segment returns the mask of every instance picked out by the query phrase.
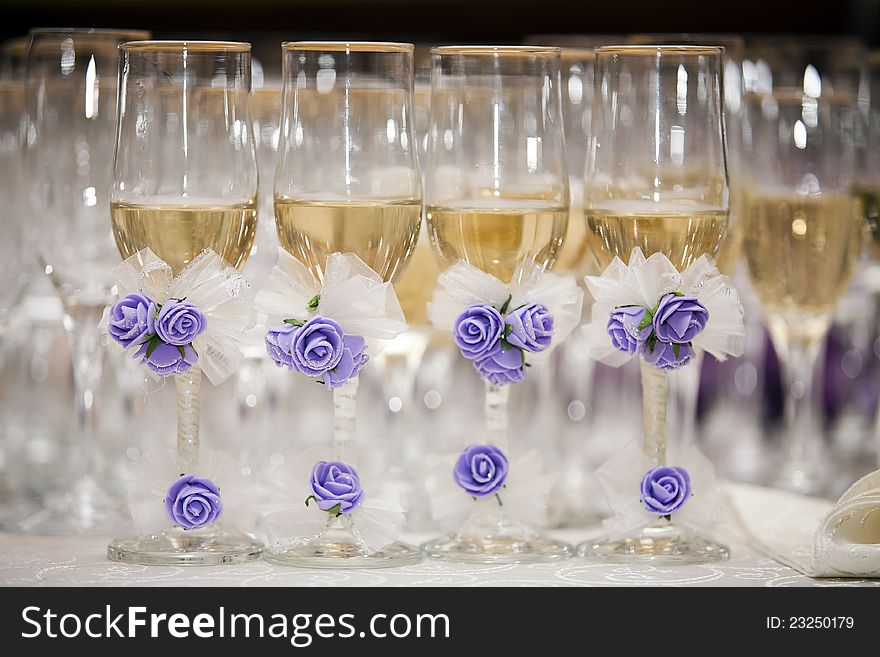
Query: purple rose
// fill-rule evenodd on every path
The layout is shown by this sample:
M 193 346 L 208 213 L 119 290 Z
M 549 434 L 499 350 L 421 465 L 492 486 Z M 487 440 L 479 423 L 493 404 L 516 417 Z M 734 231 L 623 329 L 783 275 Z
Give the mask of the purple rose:
M 320 376 L 336 367 L 342 358 L 344 342 L 344 331 L 338 323 L 331 319 L 315 315 L 294 333 L 291 348 L 291 356 L 293 367 L 300 372 L 309 376 Z
M 186 529 L 192 529 L 206 526 L 215 522 L 222 513 L 222 505 L 219 488 L 210 480 L 192 475 L 184 475 L 172 483 L 164 499 L 167 516 L 176 524 Z
M 524 366 L 524 351 L 503 343 L 499 341 L 490 351 L 481 358 L 474 361 L 474 366 L 481 376 L 496 386 L 517 382 L 525 377 Z
M 179 346 L 160 342 L 151 352 L 149 356 L 145 355 L 149 348 L 150 343 L 143 344 L 134 355 L 135 358 L 141 358 L 141 363 L 146 365 L 154 372 L 163 377 L 183 373 L 187 371 L 198 362 L 198 356 L 191 345 Z
M 155 333 L 156 304 L 151 298 L 139 293 L 132 293 L 112 305 L 109 314 L 108 335 L 125 348 L 144 342 L 149 334 Z
M 312 494 L 319 508 L 324 511 L 336 511 L 336 515 L 343 513 L 349 513 L 358 507 L 362 501 L 364 494 L 357 471 L 352 467 L 344 463 L 336 461 L 319 461 L 313 466 L 310 482 Z
M 322 381 L 331 388 L 339 387 L 352 378 L 358 375 L 361 368 L 368 362 L 369 358 L 364 352 L 365 348 L 365 339 L 360 336 L 344 335 L 343 340 L 342 355 L 336 367 L 322 374 Z
M 187 345 L 207 328 L 207 320 L 202 312 L 192 304 L 184 301 L 169 300 L 162 305 L 155 323 L 155 332 L 164 342 L 173 345 Z
M 504 453 L 494 445 L 482 444 L 476 444 L 465 448 L 458 458 L 453 473 L 454 482 L 472 496 L 479 497 L 495 494 L 504 486 L 508 471 L 508 460 Z
M 689 363 L 693 355 L 693 350 L 691 346 L 687 344 L 676 344 L 657 341 L 650 347 L 646 345 L 644 349 L 641 353 L 643 359 L 649 364 L 659 369 L 669 370 L 681 367 Z
M 293 359 L 292 355 L 293 343 L 295 336 L 300 327 L 286 323 L 268 329 L 265 340 L 267 353 L 277 366 L 290 369 L 294 369 Z
M 497 345 L 503 334 L 504 322 L 500 314 L 494 307 L 483 304 L 475 304 L 467 307 L 464 311 L 455 321 L 453 332 L 453 337 L 463 356 L 468 359 L 475 360 L 485 355 Z
M 506 339 L 515 346 L 531 352 L 540 352 L 550 346 L 554 327 L 554 321 L 552 316 L 544 305 L 532 303 L 518 308 L 507 315 L 504 321 L 511 327 Z
M 689 475 L 685 469 L 673 466 L 661 466 L 648 471 L 644 476 L 640 484 L 641 499 L 645 507 L 649 512 L 659 515 L 668 515 L 678 510 L 692 493 Z
M 632 305 L 618 307 L 613 310 L 607 324 L 607 329 L 613 345 L 617 350 L 630 354 L 636 353 L 642 348 L 652 329 L 650 324 L 642 329 L 638 328 L 643 319 L 646 312 L 645 308 L 638 306 Z
M 709 317 L 707 309 L 693 296 L 680 296 L 670 293 L 662 298 L 653 317 L 653 328 L 658 340 L 682 344 L 689 342 L 704 329 Z

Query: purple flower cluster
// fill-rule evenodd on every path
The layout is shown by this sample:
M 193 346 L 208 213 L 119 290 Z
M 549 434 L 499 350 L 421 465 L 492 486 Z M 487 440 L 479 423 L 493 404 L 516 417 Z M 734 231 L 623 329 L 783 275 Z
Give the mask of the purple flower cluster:
M 472 361 L 480 375 L 494 385 L 503 385 L 521 380 L 525 375 L 525 352 L 535 353 L 545 350 L 551 343 L 554 325 L 552 316 L 544 305 L 535 303 L 526 304 L 506 313 L 508 302 L 499 310 L 488 304 L 475 304 L 468 306 L 456 320 L 453 331 L 453 337 L 463 356 Z
M 125 348 L 139 347 L 134 355 L 155 373 L 163 377 L 185 372 L 198 362 L 198 356 L 190 343 L 205 330 L 208 324 L 205 315 L 191 303 L 173 299 L 160 304 L 142 293 L 131 293 L 111 306 L 109 313 L 108 335 Z
M 332 319 L 316 315 L 304 323 L 289 320 L 283 324 L 268 329 L 265 341 L 268 354 L 278 367 L 285 367 L 319 379 L 329 387 L 336 388 L 357 375 L 369 359 L 365 351 L 364 337 L 345 334 L 341 326 Z
M 675 293 L 670 293 L 663 296 L 653 310 L 633 305 L 616 307 L 610 315 L 607 328 L 613 346 L 618 350 L 631 355 L 639 355 L 650 365 L 664 370 L 675 369 L 687 364 L 693 356 L 692 339 L 705 328 L 709 318 L 707 308 L 694 297 Z

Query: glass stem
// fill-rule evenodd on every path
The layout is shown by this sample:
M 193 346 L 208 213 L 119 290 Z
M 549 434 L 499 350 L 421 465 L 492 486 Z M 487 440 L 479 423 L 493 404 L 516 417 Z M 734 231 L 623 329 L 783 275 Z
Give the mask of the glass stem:
M 793 341 L 779 352 L 784 355 L 782 359 L 783 380 L 786 387 L 785 416 L 786 430 L 783 445 L 783 471 L 790 468 L 812 470 L 811 466 L 818 465 L 822 446 L 819 437 L 815 430 L 813 419 L 812 381 L 814 368 L 820 349 L 819 340 L 801 341 Z
M 643 448 L 645 453 L 651 460 L 654 467 L 666 465 L 667 429 L 667 402 L 668 372 L 658 369 L 640 360 L 641 368 L 643 399 L 643 427 L 644 439 Z
M 510 390 L 510 385 L 496 386 L 486 381 L 485 404 L 485 415 L 488 437 L 488 443 L 496 446 L 507 454 L 509 449 L 509 418 L 508 409 Z
M 356 409 L 358 382 L 359 378 L 355 377 L 350 379 L 341 386 L 333 390 L 334 416 L 334 432 L 333 437 L 334 459 L 353 466 L 353 447 L 356 425 Z
M 75 480 L 96 475 L 97 464 L 99 459 L 97 436 L 96 407 L 96 399 L 102 376 L 103 364 L 103 352 L 98 324 L 102 316 L 103 306 L 83 305 L 65 306 L 64 324 L 71 344 L 72 368 L 76 399 L 77 442 L 73 459 L 76 475 Z
M 192 367 L 189 371 L 175 376 L 175 381 L 177 392 L 177 448 L 178 466 L 182 474 L 194 474 L 193 470 L 198 462 L 199 450 L 200 398 L 201 370 L 197 367 Z

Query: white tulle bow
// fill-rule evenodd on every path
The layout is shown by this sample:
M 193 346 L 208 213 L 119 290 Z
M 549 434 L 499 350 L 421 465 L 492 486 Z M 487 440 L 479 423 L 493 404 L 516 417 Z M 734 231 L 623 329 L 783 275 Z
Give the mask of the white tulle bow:
M 635 441 L 627 440 L 622 447 L 597 469 L 596 474 L 613 515 L 602 523 L 612 536 L 623 536 L 658 521 L 658 515 L 647 511 L 640 498 L 640 486 L 643 476 L 655 466 Z M 673 515 L 674 523 L 704 529 L 714 524 L 723 510 L 724 499 L 720 485 L 710 461 L 696 447 L 688 446 L 676 453 L 670 453 L 669 464 L 686 469 L 690 479 L 692 494 Z
M 118 299 L 133 293 L 141 293 L 161 304 L 170 298 L 186 300 L 195 306 L 207 319 L 206 329 L 191 342 L 199 358 L 196 364 L 214 385 L 221 383 L 235 371 L 243 357 L 242 349 L 246 346 L 248 331 L 254 326 L 253 293 L 247 280 L 234 268 L 225 263 L 213 250 L 208 249 L 202 252 L 175 277 L 169 265 L 148 248 L 124 260 L 116 270 L 115 276 Z M 109 321 L 109 308 L 106 308 L 100 324 L 101 331 L 106 332 Z M 142 345 L 134 344 L 126 350 L 136 351 Z
M 368 470 L 359 473 L 364 496 L 362 503 L 351 512 L 335 517 L 312 504 L 307 507 L 304 502 L 311 493 L 309 484 L 312 466 L 327 455 L 321 450 L 313 448 L 284 458 L 284 464 L 273 468 L 266 474 L 260 496 L 264 501 L 257 506 L 267 548 L 271 551 L 301 545 L 319 538 L 339 524 L 350 529 L 357 542 L 367 553 L 374 553 L 396 541 L 402 532 L 405 522 L 405 509 L 399 494 L 399 488 L 385 476 Z
M 219 487 L 223 511 L 215 524 L 250 532 L 255 522 L 254 506 L 256 498 L 251 480 L 244 476 L 237 461 L 223 452 L 209 450 L 202 446 L 199 450 L 198 462 L 188 471 L 183 473 L 179 468 L 176 453 L 168 448 L 156 448 L 147 450 L 125 468 L 125 478 L 129 511 L 136 531 L 140 536 L 148 536 L 170 529 L 174 524 L 167 515 L 164 501 L 170 486 L 183 474 L 189 474 L 208 479 Z
M 709 318 L 705 327 L 692 341 L 693 347 L 706 351 L 719 360 L 724 360 L 729 356 L 739 356 L 743 353 L 744 335 L 743 308 L 735 289 L 729 285 L 728 278 L 720 274 L 710 258 L 702 256 L 680 273 L 664 254 L 657 252 L 646 259 L 639 247 L 632 250 L 628 266 L 617 256 L 600 276 L 588 276 L 584 279 L 595 301 L 591 313 L 592 320 L 583 327 L 585 339 L 593 357 L 611 366 L 620 366 L 631 358 L 631 354 L 619 351 L 613 347 L 607 331 L 609 317 L 616 307 L 632 305 L 653 308 L 665 294 L 676 292 L 695 297 L 707 309 Z
M 574 329 L 580 322 L 584 294 L 573 278 L 547 272 L 531 259 L 525 259 L 519 266 L 512 279 L 514 283 L 509 286 L 493 276 L 463 261 L 459 261 L 438 276 L 438 284 L 428 308 L 428 316 L 435 328 L 450 332 L 454 327 L 455 321 L 468 305 L 482 303 L 499 308 L 510 298 L 509 308 L 513 309 L 529 303 L 539 303 L 545 306 L 553 318 L 554 327 L 552 341 L 549 347 L 543 351 L 529 354 L 529 359 L 536 362 L 547 360 L 549 355 Z
M 511 509 L 520 523 L 538 528 L 546 523 L 548 500 L 555 476 L 544 473 L 540 452 L 531 450 L 511 462 L 504 488 L 498 494 L 504 507 Z M 498 507 L 498 500 L 495 495 L 489 495 L 475 500 L 458 486 L 453 479 L 453 470 L 458 454 L 439 458 L 435 473 L 431 478 L 435 486 L 430 499 L 431 517 L 444 527 L 456 527 L 468 516 L 480 511 L 480 507 Z
M 390 282 L 383 282 L 379 275 L 353 253 L 334 253 L 328 256 L 322 286 L 309 269 L 283 249 L 279 249 L 278 258 L 263 289 L 256 295 L 256 309 L 260 314 L 259 323 L 267 327 L 278 325 L 285 319 L 295 319 L 305 322 L 314 314 L 332 319 L 338 323 L 346 334 L 365 337 L 370 356 L 376 355 L 386 343 L 407 329 L 407 325 L 393 286 Z M 319 293 L 320 299 L 316 314 L 309 310 L 308 304 Z

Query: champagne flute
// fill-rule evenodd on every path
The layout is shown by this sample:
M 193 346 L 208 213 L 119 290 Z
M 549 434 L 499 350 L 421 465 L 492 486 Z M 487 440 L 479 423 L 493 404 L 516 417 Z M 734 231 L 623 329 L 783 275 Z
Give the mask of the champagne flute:
M 727 159 L 722 113 L 722 79 L 723 49 L 718 46 L 614 46 L 597 48 L 597 66 L 585 198 L 588 237 L 597 260 L 604 269 L 616 256 L 627 262 L 634 247 L 640 247 L 646 257 L 661 251 L 680 271 L 704 255 L 717 259 L 728 237 L 729 197 Z M 578 554 L 593 558 L 625 561 L 643 559 L 677 562 L 697 562 L 727 558 L 727 548 L 665 519 L 624 537 L 606 537 L 579 545 Z M 644 451 L 656 467 L 666 465 L 667 439 L 667 371 L 655 368 L 642 361 Z
M 386 281 L 399 281 L 415 248 L 421 222 L 421 183 L 413 121 L 413 44 L 370 42 L 289 42 L 282 45 L 284 88 L 280 142 L 274 188 L 276 228 L 281 246 L 310 269 L 318 281 L 323 279 L 327 257 L 334 252 L 354 253 Z M 266 557 L 278 563 L 312 567 L 386 567 L 416 563 L 421 557 L 417 550 L 396 542 L 377 552 L 368 552 L 340 520 L 326 535 L 294 546 L 268 550 Z M 354 441 L 358 377 L 334 389 L 334 459 L 355 465 Z
M 249 103 L 251 79 L 250 44 L 237 42 L 191 41 L 135 41 L 121 45 L 120 96 L 110 208 L 114 237 L 123 259 L 149 248 L 177 274 L 205 249 L 213 249 L 228 265 L 242 268 L 252 248 L 257 222 L 257 169 Z M 113 540 L 107 552 L 112 560 L 149 564 L 208 564 L 235 563 L 258 558 L 262 546 L 243 534 L 218 524 L 195 530 L 172 527 L 158 534 Z M 174 377 L 177 389 L 177 464 L 181 472 L 191 472 L 198 460 L 200 368 L 195 367 Z
M 748 273 L 761 306 L 774 347 L 780 357 L 787 394 L 785 409 L 786 427 L 781 464 L 775 484 L 801 493 L 816 494 L 824 491 L 828 482 L 823 442 L 814 422 L 815 411 L 811 389 L 815 363 L 831 323 L 833 311 L 850 281 L 861 244 L 857 205 L 851 193 L 855 177 L 855 134 L 858 111 L 855 97 L 845 92 L 812 97 L 798 88 L 750 97 L 749 104 L 752 133 L 751 174 L 746 201 L 747 223 L 743 246 Z
M 446 46 L 433 49 L 431 124 L 426 169 L 426 213 L 432 244 L 443 269 L 462 260 L 510 284 L 521 262 L 530 258 L 546 270 L 553 267 L 562 248 L 569 216 L 569 195 L 562 122 L 559 77 L 560 48 L 534 46 Z M 478 562 L 519 562 L 563 559 L 569 557 L 572 548 L 515 519 L 516 509 L 493 504 L 476 506 L 467 521 L 447 536 L 427 543 L 422 548 L 431 557 Z M 486 441 L 509 453 L 508 399 L 511 388 L 487 383 L 485 401 Z
M 107 220 L 107 193 L 110 183 L 116 105 L 118 44 L 129 39 L 148 38 L 147 32 L 107 30 L 50 28 L 31 31 L 26 59 L 25 93 L 26 123 L 23 129 L 24 186 L 33 223 L 33 240 L 64 306 L 64 324 L 70 340 L 76 400 L 76 421 L 67 470 L 58 490 L 48 494 L 44 507 L 17 522 L 14 530 L 33 533 L 106 535 L 123 521 L 122 509 L 101 475 L 100 455 L 97 444 L 98 390 L 102 377 L 103 351 L 97 325 L 104 307 L 110 300 L 116 261 Z

